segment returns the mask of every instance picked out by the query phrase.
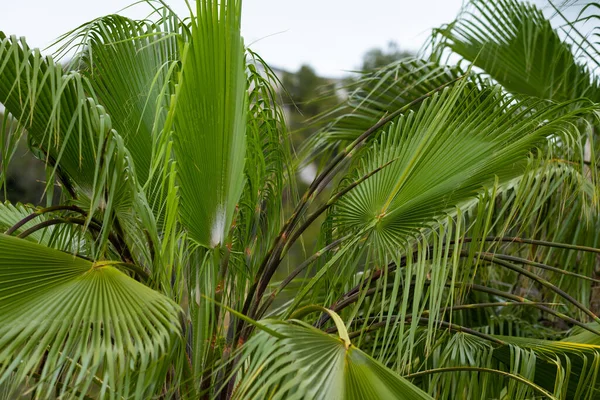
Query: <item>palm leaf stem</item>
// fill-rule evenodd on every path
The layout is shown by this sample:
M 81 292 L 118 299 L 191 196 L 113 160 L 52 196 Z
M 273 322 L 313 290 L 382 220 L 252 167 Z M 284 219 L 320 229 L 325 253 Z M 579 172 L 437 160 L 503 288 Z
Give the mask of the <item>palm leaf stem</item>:
M 491 373 L 501 375 L 518 381 L 530 387 L 547 398 L 556 399 L 553 395 L 541 387 L 530 381 L 520 376 L 503 371 L 487 368 L 479 367 L 458 366 L 454 367 L 439 368 L 422 371 L 402 376 L 407 379 L 410 379 L 427 375 L 437 373 L 465 371 L 480 372 Z
M 458 282 L 458 285 L 463 285 L 467 289 L 489 294 L 518 302 L 525 302 L 530 303 L 530 301 L 526 298 L 509 293 L 496 289 L 481 285 L 468 283 L 463 284 Z M 585 324 L 578 320 L 544 305 L 539 304 L 534 306 L 536 308 L 540 310 L 579 327 L 592 333 L 600 336 L 600 332 L 592 328 L 587 324 Z
M 215 308 L 213 317 L 210 322 L 213 326 L 211 329 L 212 332 L 218 332 L 218 326 L 220 323 L 220 319 L 222 300 L 225 289 L 225 281 L 231 254 L 231 239 L 229 239 L 229 243 L 225 247 L 225 253 L 219 264 L 220 263 L 217 287 L 215 290 L 215 296 L 214 303 L 220 306 Z M 209 396 L 213 373 L 213 362 L 219 354 L 215 346 L 211 346 L 208 352 L 206 364 L 210 366 L 202 373 L 200 388 L 200 393 L 205 393 L 204 398 L 208 399 Z
M 440 313 L 468 310 L 483 308 L 505 307 L 516 306 L 535 307 L 539 305 L 548 306 L 561 305 L 558 303 L 534 302 L 490 302 L 488 303 L 480 303 L 466 304 L 440 308 Z M 391 316 L 393 317 L 380 319 L 379 317 L 372 317 L 379 322 L 375 322 L 360 330 L 354 332 L 354 338 L 357 334 L 370 332 L 386 326 L 390 322 L 396 322 L 399 318 L 396 316 Z M 335 331 L 334 326 L 325 330 L 327 333 L 331 333 Z M 406 322 L 412 318 L 412 314 L 407 314 L 404 319 Z M 425 310 L 421 313 L 428 316 L 429 310 Z M 358 319 L 354 322 L 364 321 Z
M 586 280 L 597 283 L 600 283 L 600 279 L 593 278 L 580 274 L 568 271 L 562 269 L 538 262 L 514 256 L 507 255 L 494 253 L 494 257 L 502 260 L 515 262 L 532 266 L 542 269 L 552 271 L 561 274 L 574 277 L 579 279 Z
M 127 262 L 133 263 L 134 259 L 125 239 L 125 234 L 120 222 L 116 215 L 113 220 L 114 235 L 112 236 L 120 243 L 120 254 L 123 260 Z M 146 232 L 146 237 L 148 238 L 150 235 L 147 234 L 149 232 Z M 155 247 L 152 244 L 151 247 Z M 151 239 L 149 242 L 152 243 Z
M 497 237 L 492 236 L 488 237 L 484 237 L 483 241 L 488 242 L 505 242 L 521 244 L 525 244 L 538 245 L 548 247 L 558 248 L 571 250 L 575 250 L 600 254 L 600 248 L 598 248 L 562 243 L 540 240 L 530 239 L 518 237 Z M 478 239 L 467 237 L 462 240 L 462 243 L 468 243 L 476 240 L 478 241 L 482 239 Z M 456 244 L 452 240 L 449 244 Z
M 57 218 L 43 221 L 20 233 L 17 237 L 21 238 L 25 238 L 31 234 L 41 229 L 60 224 L 68 223 L 90 228 L 96 232 L 100 232 L 103 227 L 96 222 L 87 222 L 86 219 L 70 217 L 65 217 L 63 218 Z M 109 241 L 115 248 L 120 257 L 127 263 L 133 264 L 133 258 L 127 246 L 112 232 L 108 236 Z
M 264 314 L 279 293 L 296 277 L 305 269 L 324 254 L 340 245 L 345 240 L 351 236 L 349 235 L 336 240 L 315 253 L 307 259 L 291 272 L 269 296 L 257 313 L 257 318 L 260 319 Z
M 581 322 L 571 317 L 557 311 L 540 303 L 532 302 L 523 297 L 519 296 L 482 285 L 460 282 L 456 282 L 454 286 L 462 287 L 466 289 L 486 293 L 511 300 L 520 303 L 532 304 L 533 307 L 555 316 L 560 319 L 600 336 L 600 332 Z M 356 293 L 330 307 L 331 310 L 337 313 L 356 302 L 363 296 L 368 297 L 376 295 L 382 288 L 370 288 L 361 297 L 361 293 Z M 327 313 L 317 321 L 314 326 L 318 328 L 322 327 L 330 318 Z M 388 289 L 394 289 L 394 283 L 390 283 L 385 286 Z M 425 281 L 424 285 L 430 285 L 431 281 Z M 451 286 L 450 282 L 447 282 L 445 286 Z M 414 286 L 414 283 L 409 286 Z
M 28 236 L 41 229 L 58 224 L 69 223 L 82 226 L 86 226 L 86 219 L 71 217 L 65 217 L 63 218 L 57 218 L 43 221 L 29 228 L 16 236 L 19 238 L 25 238 Z M 101 230 L 101 226 L 94 223 L 89 223 L 87 226 L 98 233 Z
M 39 209 L 27 216 L 5 231 L 5 234 L 11 235 L 17 230 L 28 222 L 43 214 L 56 211 L 73 211 L 81 214 L 85 217 L 87 217 L 87 212 L 79 207 L 74 205 L 58 205 L 45 208 Z
M 463 333 L 467 333 L 493 343 L 500 345 L 505 345 L 505 342 L 497 338 L 475 330 L 463 326 L 448 322 L 444 321 L 434 321 L 434 324 L 437 324 L 441 327 L 454 331 Z M 348 333 L 349 338 L 352 339 L 361 335 L 366 331 L 370 331 L 371 326 L 367 328 Z M 417 319 L 421 325 L 429 326 L 430 320 L 429 318 L 421 317 Z M 384 322 L 373 324 L 374 329 L 378 329 L 388 323 L 387 321 L 382 321 Z M 407 315 L 404 319 L 406 323 L 410 323 L 412 321 L 412 317 Z
M 561 289 L 532 272 L 525 269 L 514 264 L 495 257 L 493 253 L 482 253 L 476 252 L 474 256 L 501 266 L 523 275 L 547 288 L 548 289 L 554 292 L 578 308 L 591 318 L 597 322 L 600 322 L 600 318 L 573 297 Z M 465 251 L 461 252 L 461 256 L 469 256 L 468 252 Z
M 248 314 L 253 300 L 261 297 L 261 295 L 255 296 L 254 294 L 257 289 L 259 282 L 263 282 L 259 286 L 264 290 L 277 267 L 282 251 L 286 247 L 288 238 L 295 227 L 298 220 L 310 203 L 316 196 L 320 189 L 324 188 L 333 178 L 332 174 L 341 163 L 350 158 L 354 151 L 365 143 L 367 139 L 375 133 L 381 128 L 412 107 L 428 98 L 447 87 L 463 78 L 465 76 L 460 76 L 438 87 L 414 100 L 383 118 L 364 132 L 341 152 L 337 155 L 325 170 L 315 178 L 296 207 L 291 217 L 287 220 L 264 259 L 259 268 L 257 274 L 258 279 L 253 286 L 248 295 L 242 313 Z M 380 171 L 385 165 L 380 168 L 376 169 L 373 173 Z M 255 303 L 254 308 L 258 305 Z

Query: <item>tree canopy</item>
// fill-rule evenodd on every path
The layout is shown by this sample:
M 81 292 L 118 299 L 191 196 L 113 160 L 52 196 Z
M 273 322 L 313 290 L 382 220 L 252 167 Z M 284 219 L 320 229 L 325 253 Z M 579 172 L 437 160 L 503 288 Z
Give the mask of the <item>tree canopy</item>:
M 549 20 L 536 5 L 515 0 L 470 0 L 455 20 L 435 30 L 423 53 L 366 71 L 347 85 L 348 98 L 319 115 L 318 128 L 296 153 L 277 94 L 279 79 L 260 56 L 245 46 L 241 33 L 241 0 L 196 0 L 187 16 L 177 16 L 163 1 L 147 1 L 153 15 L 139 22 L 115 14 L 95 19 L 62 37 L 56 58 L 45 56 L 21 39 L 0 32 L 0 102 L 6 109 L 0 125 L 3 185 L 7 166 L 24 131 L 31 151 L 44 162 L 47 205 L 0 203 L 0 393 L 4 398 L 247 399 L 424 399 L 487 398 L 512 399 L 596 399 L 599 393 L 600 331 L 597 303 L 600 238 L 598 166 L 598 28 L 583 30 L 598 21 L 598 5 L 581 6 L 577 18 L 568 20 L 557 7 Z M 295 183 L 299 167 L 315 159 L 323 160 L 312 183 L 302 189 Z M 300 98 L 313 88 L 290 80 L 288 90 Z M 76 54 L 66 65 L 55 61 L 65 54 Z M 318 80 L 307 67 L 300 71 L 316 84 Z M 303 261 L 288 256 L 299 248 Z M 61 189 L 54 199 L 55 182 Z

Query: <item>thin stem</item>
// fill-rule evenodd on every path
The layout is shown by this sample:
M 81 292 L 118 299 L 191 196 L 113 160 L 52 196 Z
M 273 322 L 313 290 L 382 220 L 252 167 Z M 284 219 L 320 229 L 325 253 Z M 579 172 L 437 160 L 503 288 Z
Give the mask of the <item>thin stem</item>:
M 540 303 L 531 302 L 526 298 L 485 286 L 474 284 L 460 282 L 456 282 L 455 286 L 463 287 L 467 289 L 486 293 L 514 301 L 520 303 L 535 304 L 532 306 L 542 311 L 555 316 L 560 319 L 582 328 L 596 335 L 600 336 L 600 332 L 573 318 L 557 311 Z M 354 303 L 361 297 L 359 293 L 355 293 L 348 297 L 341 302 L 330 307 L 331 310 L 338 313 L 345 308 Z M 330 318 L 326 313 L 314 326 L 318 328 L 322 327 Z M 364 297 L 371 297 L 381 289 L 375 288 L 370 288 L 364 295 Z M 385 288 L 392 289 L 395 283 L 388 283 Z M 431 281 L 426 281 L 424 285 L 430 285 Z M 445 286 L 450 286 L 450 283 L 446 283 Z M 414 283 L 409 286 L 414 286 Z
M 260 319 L 274 300 L 279 293 L 299 274 L 306 268 L 323 255 L 338 246 L 338 245 L 349 237 L 349 236 L 336 240 L 315 253 L 301 264 L 288 275 L 275 290 L 271 293 L 269 297 L 262 306 L 257 313 L 257 318 Z
M 506 242 L 523 244 L 542 245 L 540 246 L 559 248 L 565 249 L 582 251 L 595 253 L 600 254 L 600 248 L 596 248 L 585 246 L 574 245 L 570 244 L 531 239 L 516 237 L 487 237 L 482 240 L 488 242 Z M 472 242 L 474 240 L 478 240 L 480 239 L 469 238 L 465 238 L 461 241 L 464 243 Z M 450 244 L 454 244 L 453 240 Z
M 60 224 L 66 223 L 70 223 L 78 225 L 85 226 L 86 220 L 79 218 L 72 218 L 69 217 L 65 218 L 59 218 L 43 221 L 24 231 L 17 236 L 19 238 L 25 238 L 30 235 L 41 229 L 55 225 Z M 101 226 L 98 226 L 94 223 L 90 223 L 89 227 L 97 231 L 101 231 Z
M 41 215 L 49 212 L 58 211 L 72 211 L 77 212 L 87 217 L 87 213 L 79 207 L 72 205 L 58 205 L 37 210 L 21 220 L 4 232 L 7 235 L 11 235 L 17 230 L 28 222 Z
M 444 312 L 448 311 L 450 312 L 468 310 L 483 308 L 504 307 L 516 306 L 535 307 L 539 305 L 551 306 L 556 305 L 560 305 L 560 303 L 529 302 L 489 302 L 487 303 L 477 303 L 460 305 L 440 308 L 440 312 Z M 389 318 L 386 318 L 382 321 L 376 322 L 371 324 L 367 327 L 355 332 L 360 332 L 364 333 L 373 331 L 385 326 L 390 322 L 394 322 L 398 319 L 397 315 Z M 429 315 L 429 310 L 425 310 L 421 313 L 424 315 Z M 326 332 L 330 333 L 336 328 L 328 328 Z M 407 314 L 405 318 L 411 318 L 413 314 Z M 378 319 L 378 317 L 372 317 Z
M 113 235 L 114 240 L 119 243 L 118 247 L 120 255 L 125 262 L 133 263 L 133 257 L 129 248 L 127 244 L 124 239 L 125 235 L 118 218 L 115 217 L 113 225 L 117 235 Z M 112 233 L 109 236 L 110 239 L 110 236 Z
M 581 279 L 586 280 L 593 282 L 600 283 L 600 279 L 595 279 L 587 276 L 575 273 L 545 264 L 533 261 L 518 257 L 507 255 L 494 253 L 494 257 L 503 260 L 515 262 L 528 265 L 566 275 Z
M 224 294 L 227 290 L 225 282 L 229 265 L 232 244 L 230 239 L 228 243 L 225 247 L 225 253 L 223 258 L 219 263 L 219 249 L 217 248 L 214 255 L 216 264 L 220 265 L 217 282 L 217 286 L 214 292 L 214 299 L 217 304 L 221 303 Z M 212 380 L 214 359 L 217 355 L 216 346 L 210 346 L 207 356 L 207 360 L 208 368 L 206 368 L 201 377 L 200 392 L 203 393 L 202 399 L 209 399 L 210 388 Z M 209 322 L 212 326 L 210 330 L 214 336 L 211 340 L 217 341 L 217 337 L 219 333 L 219 320 L 221 313 L 221 307 L 217 307 L 214 312 L 214 315 Z
M 518 302 L 525 302 L 529 303 L 530 301 L 526 298 L 485 286 L 474 284 L 467 284 L 464 286 L 472 290 L 482 292 L 501 297 Z M 594 334 L 600 336 L 600 332 L 581 322 L 571 317 L 545 306 L 541 304 L 533 307 L 552 315 L 567 322 L 577 326 Z
M 501 375 L 516 380 L 530 387 L 541 394 L 551 399 L 556 399 L 553 395 L 534 383 L 520 376 L 503 371 L 493 369 L 478 367 L 457 366 L 455 367 L 450 367 L 440 368 L 422 371 L 402 376 L 406 379 L 410 379 L 436 373 L 454 372 L 465 371 L 491 373 Z
M 84 217 L 88 216 L 87 212 L 83 209 L 74 205 L 58 205 L 37 210 L 21 220 L 14 225 L 5 232 L 6 235 L 11 235 L 24 225 L 37 217 L 46 213 L 58 211 L 71 211 L 79 213 Z M 127 263 L 133 264 L 133 257 L 128 247 L 123 239 L 119 239 L 123 236 L 120 226 L 116 220 L 115 225 L 121 236 L 116 236 L 111 233 L 108 238 L 118 250 L 121 257 Z M 44 221 L 19 234 L 18 237 L 23 238 L 28 236 L 38 230 L 43 228 L 62 223 L 72 222 L 79 225 L 85 226 L 85 223 L 81 224 L 82 219 L 68 217 L 66 218 L 59 218 L 52 220 L 47 220 L 52 222 Z M 96 231 L 101 231 L 102 223 L 95 218 L 92 218 L 89 226 L 96 229 Z
M 494 343 L 501 345 L 505 345 L 505 342 L 497 338 L 463 326 L 451 323 L 444 321 L 434 321 L 434 323 L 438 324 L 442 327 L 458 332 L 467 333 L 472 335 Z M 351 339 L 361 335 L 365 331 L 363 330 L 353 332 L 349 333 L 350 340 Z M 421 325 L 429 324 L 430 319 L 422 317 L 418 319 L 418 320 Z M 411 323 L 412 317 L 407 316 L 404 320 Z
M 475 256 L 490 262 L 504 267 L 525 276 L 534 281 L 549 289 L 565 299 L 578 308 L 595 321 L 600 322 L 600 318 L 570 295 L 553 284 L 530 271 L 516 265 L 495 257 L 493 253 L 480 253 L 476 252 Z M 468 256 L 468 252 L 461 252 L 461 256 Z
M 132 260 L 131 254 L 126 246 L 111 232 L 108 237 L 109 241 L 115 248 L 123 260 L 120 264 L 134 272 L 144 281 L 149 280 L 149 275 L 138 266 L 135 265 Z M 43 221 L 24 231 L 17 236 L 19 238 L 25 238 L 39 230 L 55 225 L 62 224 L 73 224 L 82 226 L 86 226 L 87 222 L 85 219 L 81 218 L 65 217 L 67 218 L 59 218 Z M 101 232 L 102 226 L 92 220 L 87 226 L 97 232 Z

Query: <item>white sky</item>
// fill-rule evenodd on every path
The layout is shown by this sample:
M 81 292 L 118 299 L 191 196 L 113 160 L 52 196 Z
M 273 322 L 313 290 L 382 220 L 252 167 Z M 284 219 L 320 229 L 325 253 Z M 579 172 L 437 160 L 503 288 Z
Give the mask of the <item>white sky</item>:
M 338 77 L 359 66 L 363 55 L 369 49 L 375 47 L 386 47 L 390 40 L 396 41 L 401 49 L 418 50 L 427 38 L 432 28 L 451 21 L 457 14 L 462 4 L 461 0 L 244 0 L 242 29 L 246 44 L 261 55 L 272 66 L 294 71 L 305 62 L 311 65 L 323 76 Z M 99 16 L 116 12 L 130 4 L 136 0 L 0 0 L 2 11 L 0 15 L 0 30 L 9 35 L 25 36 L 30 46 L 43 48 L 63 33 Z M 182 16 L 189 15 L 183 0 L 166 0 Z M 128 16 L 140 18 L 147 16 L 147 6 L 139 6 L 124 13 Z

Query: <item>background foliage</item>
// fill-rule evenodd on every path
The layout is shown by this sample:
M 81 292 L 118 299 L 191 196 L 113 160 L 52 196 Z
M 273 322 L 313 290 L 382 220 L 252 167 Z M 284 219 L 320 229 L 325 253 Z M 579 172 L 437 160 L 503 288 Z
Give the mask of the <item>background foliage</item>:
M 9 172 L 23 138 L 44 171 L 45 200 L 40 206 L 7 201 L 0 206 L 0 347 L 0 394 L 5 398 L 284 398 L 313 399 L 443 398 L 562 399 L 599 397 L 600 345 L 597 310 L 599 235 L 597 26 L 598 4 L 549 6 L 545 14 L 534 5 L 514 0 L 470 0 L 455 20 L 435 30 L 419 56 L 405 55 L 395 48 L 367 53 L 361 73 L 340 83 L 317 77 L 309 67 L 281 77 L 245 45 L 240 34 L 241 1 L 197 0 L 187 16 L 176 16 L 163 1 L 149 1 L 150 19 L 138 22 L 116 15 L 100 17 L 63 36 L 57 55 L 76 54 L 63 65 L 27 46 L 26 41 L 0 33 L 0 102 L 6 108 L 0 124 L 1 181 L 8 195 Z M 306 166 L 312 166 L 311 179 L 304 183 Z

